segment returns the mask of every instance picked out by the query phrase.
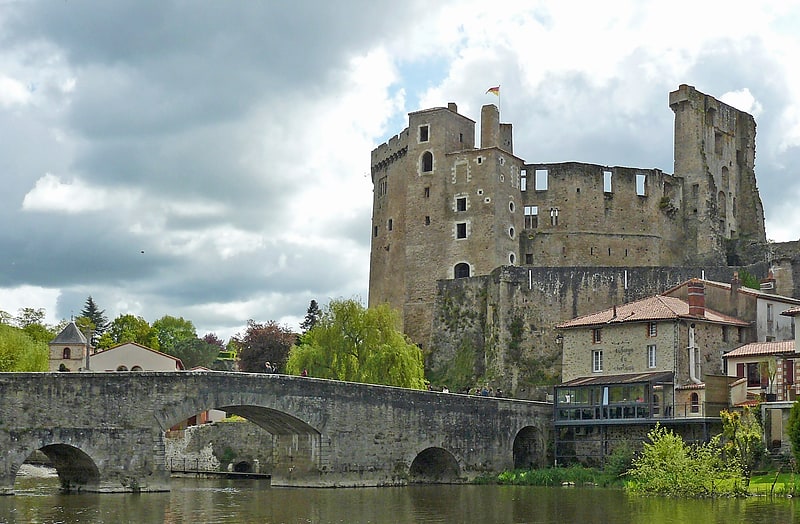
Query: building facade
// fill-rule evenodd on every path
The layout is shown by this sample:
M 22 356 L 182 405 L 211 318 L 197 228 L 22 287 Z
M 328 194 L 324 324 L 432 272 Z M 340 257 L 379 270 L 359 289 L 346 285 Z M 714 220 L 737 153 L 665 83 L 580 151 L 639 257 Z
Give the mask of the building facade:
M 560 324 L 563 348 L 562 383 L 555 388 L 554 408 L 556 432 L 555 457 L 565 463 L 573 460 L 601 462 L 621 442 L 642 441 L 647 432 L 657 423 L 668 425 L 691 440 L 704 440 L 719 429 L 719 412 L 730 407 L 730 386 L 738 379 L 724 376 L 723 356 L 749 336 L 750 322 L 706 308 L 703 280 L 695 279 L 688 282 L 688 300 L 659 295 L 576 318 Z M 632 431 L 640 438 L 632 438 Z

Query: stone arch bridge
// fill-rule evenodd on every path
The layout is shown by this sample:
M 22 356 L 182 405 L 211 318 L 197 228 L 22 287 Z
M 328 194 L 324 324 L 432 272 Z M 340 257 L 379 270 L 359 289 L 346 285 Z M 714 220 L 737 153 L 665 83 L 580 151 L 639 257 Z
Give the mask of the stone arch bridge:
M 23 461 L 40 449 L 56 467 L 64 489 L 103 492 L 168 491 L 170 475 L 165 466 L 165 431 L 185 419 L 212 408 L 241 416 L 266 429 L 273 437 L 272 484 L 277 485 L 310 486 L 362 486 L 401 485 L 411 482 L 464 482 L 484 473 L 495 473 L 516 467 L 545 465 L 552 423 L 552 406 L 546 403 L 452 394 L 280 375 L 195 371 L 191 372 L 93 373 L 0 373 L 0 494 L 12 494 L 16 475 Z

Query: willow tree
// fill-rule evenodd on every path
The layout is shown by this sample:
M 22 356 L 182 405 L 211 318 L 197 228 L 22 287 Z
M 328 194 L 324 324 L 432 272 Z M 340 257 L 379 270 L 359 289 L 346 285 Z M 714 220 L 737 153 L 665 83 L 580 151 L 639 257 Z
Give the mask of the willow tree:
M 310 376 L 364 383 L 380 384 L 419 389 L 425 388 L 423 357 L 421 350 L 409 341 L 405 335 L 397 329 L 397 317 L 387 304 L 367 309 L 354 299 L 331 301 L 315 325 L 302 338 L 301 344 L 291 349 L 286 369 L 289 373 L 300 374 L 305 370 Z
M 17 372 L 48 371 L 49 356 L 47 343 L 33 339 L 24 330 L 0 323 L 0 372 Z

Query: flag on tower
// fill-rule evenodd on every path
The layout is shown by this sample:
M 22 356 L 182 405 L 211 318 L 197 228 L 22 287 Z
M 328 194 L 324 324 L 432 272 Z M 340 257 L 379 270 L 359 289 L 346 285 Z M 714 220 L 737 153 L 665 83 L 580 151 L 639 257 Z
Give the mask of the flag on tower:
M 491 87 L 486 91 L 486 94 L 491 93 L 497 96 L 499 96 L 500 92 L 500 86 L 498 85 L 499 86 Z

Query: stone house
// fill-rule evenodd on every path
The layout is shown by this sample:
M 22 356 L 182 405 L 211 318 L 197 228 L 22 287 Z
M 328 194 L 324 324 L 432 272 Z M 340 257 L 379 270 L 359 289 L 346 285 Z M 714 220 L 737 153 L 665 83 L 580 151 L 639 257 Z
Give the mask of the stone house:
M 561 335 L 563 383 L 555 387 L 554 399 L 556 460 L 562 462 L 574 460 L 599 463 L 622 442 L 639 443 L 657 422 L 670 427 L 689 441 L 705 440 L 721 430 L 719 412 L 729 407 L 730 386 L 737 379 L 723 374 L 723 355 L 737 345 L 750 327 L 750 322 L 706 308 L 703 280 L 694 279 L 688 282 L 688 300 L 671 296 L 657 295 L 572 319 L 556 326 Z
M 90 349 L 90 345 L 86 337 L 77 326 L 74 321 L 70 321 L 53 340 L 49 342 L 49 372 L 62 371 L 81 371 L 87 368 Z

